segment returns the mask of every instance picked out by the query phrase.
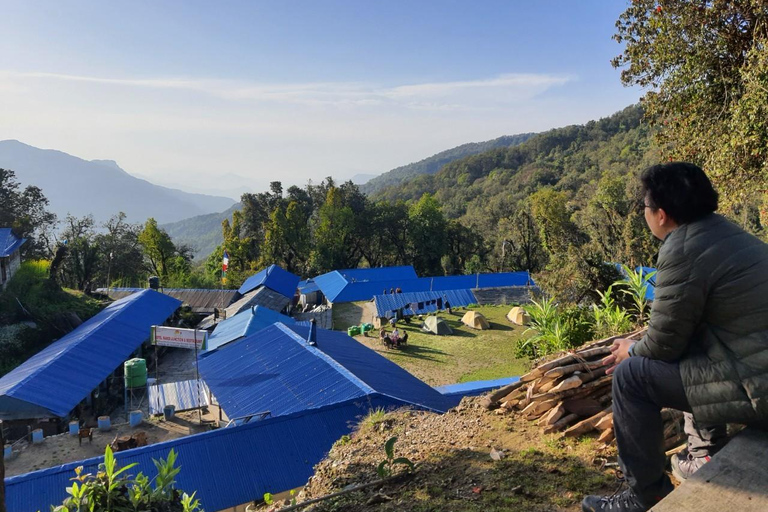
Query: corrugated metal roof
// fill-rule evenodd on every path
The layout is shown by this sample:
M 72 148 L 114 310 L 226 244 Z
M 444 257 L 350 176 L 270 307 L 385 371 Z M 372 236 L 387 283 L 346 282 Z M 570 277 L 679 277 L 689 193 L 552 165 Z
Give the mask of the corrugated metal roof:
M 238 291 L 243 295 L 257 288 L 262 285 L 289 298 L 293 297 L 297 288 L 300 278 L 276 265 L 273 264 L 247 279 L 242 285 Z
M 208 400 L 209 392 L 205 383 L 202 379 L 198 380 L 193 380 L 184 381 L 153 385 L 148 386 L 148 396 L 149 410 L 150 414 L 162 414 L 163 410 L 166 405 L 174 405 L 177 412 L 210 405 Z
M 360 268 L 337 270 L 348 282 L 383 281 L 416 279 L 418 276 L 412 265 L 405 266 L 380 267 L 374 268 Z
M 277 322 L 288 324 L 292 324 L 295 322 L 292 318 L 262 306 L 253 306 L 251 309 L 243 311 L 217 324 L 213 332 L 208 339 L 208 350 L 211 351 L 231 342 L 254 333 Z
M 145 290 L 113 303 L 63 338 L 52 344 L 0 379 L 0 417 L 9 419 L 37 417 L 41 408 L 49 412 L 45 416 L 65 416 L 135 351 L 150 336 L 150 327 L 164 322 L 181 304 L 178 300 L 151 290 Z
M 249 292 L 233 303 L 226 308 L 224 317 L 225 319 L 232 318 L 236 315 L 254 306 L 262 306 L 275 311 L 280 311 L 290 303 L 291 299 L 266 287 L 260 287 L 255 290 Z M 203 319 L 198 326 L 199 329 L 207 329 L 215 325 L 214 315 L 210 315 Z
M 9 257 L 20 247 L 28 240 L 24 238 L 20 238 L 13 234 L 11 228 L 0 228 L 0 257 Z
M 352 375 L 377 392 L 417 407 L 442 412 L 447 411 L 450 407 L 441 395 L 431 387 L 396 364 L 342 332 L 317 328 L 316 349 L 325 354 Z M 287 327 L 305 340 L 310 329 L 295 325 Z
M 404 292 L 444 291 L 451 290 L 518 286 L 533 285 L 534 283 L 528 271 L 502 273 L 428 277 L 413 279 L 394 279 L 387 281 L 349 281 L 339 272 L 333 272 L 319 276 L 314 279 L 330 302 L 349 302 L 370 300 L 376 295 L 381 295 L 383 291 L 400 288 Z
M 452 307 L 461 307 L 478 302 L 471 290 L 466 289 L 464 290 L 450 290 L 435 292 L 413 292 L 396 294 L 376 295 L 374 298 L 378 317 L 382 318 L 384 317 L 391 318 L 396 310 L 404 307 L 404 314 L 408 315 L 421 314 L 437 311 L 437 305 L 430 302 L 440 299 L 444 300 L 447 298 Z M 417 304 L 416 308 L 409 307 L 413 302 Z M 422 308 L 418 308 L 418 304 L 422 304 Z
M 172 448 L 178 453 L 177 465 L 182 469 L 175 479 L 177 488 L 196 493 L 206 511 L 214 512 L 261 499 L 265 492 L 276 493 L 304 485 L 314 471 L 313 467 L 323 458 L 336 440 L 349 433 L 356 422 L 369 411 L 379 407 L 387 407 L 388 401 L 378 395 L 368 399 L 350 401 L 321 408 L 185 437 L 162 443 L 116 453 L 115 456 L 120 467 L 136 462 L 138 466 L 129 471 L 132 475 L 142 472 L 151 479 L 158 473 L 151 459 L 166 458 Z M 66 487 L 70 486 L 76 466 L 84 466 L 84 473 L 96 473 L 103 456 L 12 477 L 6 479 L 6 499 L 8 512 L 30 512 L 49 509 L 51 504 L 60 504 L 66 496 Z
M 447 410 L 448 406 L 441 395 L 430 387 L 395 364 L 341 332 L 316 329 L 316 346 L 309 346 L 306 341 L 309 333 L 309 327 L 275 324 L 248 337 L 230 344 L 226 350 L 216 351 L 200 359 L 200 372 L 217 400 L 229 417 L 238 417 L 268 410 L 275 416 L 360 398 L 376 392 L 386 395 L 396 402 L 439 411 Z
M 307 294 L 315 292 L 320 290 L 320 287 L 315 283 L 313 279 L 308 280 L 300 281 L 297 287 L 301 294 Z
M 251 336 L 232 343 L 224 350 L 215 351 L 199 359 L 199 371 L 219 404 L 230 418 L 240 417 L 262 411 L 270 411 L 273 417 L 293 413 L 298 411 L 364 397 L 371 392 L 341 373 L 338 367 L 319 355 L 317 349 L 308 346 L 305 340 L 278 323 L 264 329 Z
M 180 300 L 186 305 L 190 306 L 195 312 L 211 312 L 216 308 L 223 308 L 227 307 L 238 293 L 236 290 L 193 289 L 171 288 L 165 288 L 160 292 Z M 111 299 L 116 300 L 141 291 L 146 288 L 136 288 L 122 287 L 120 288 L 98 288 L 95 292 L 108 295 Z

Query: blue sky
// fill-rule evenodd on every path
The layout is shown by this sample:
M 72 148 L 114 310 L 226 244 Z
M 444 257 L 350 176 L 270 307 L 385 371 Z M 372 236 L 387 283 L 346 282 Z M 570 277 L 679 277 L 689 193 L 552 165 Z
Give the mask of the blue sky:
M 0 59 L 0 139 L 14 138 L 39 147 L 58 149 L 87 159 L 114 159 L 128 172 L 149 177 L 154 182 L 196 191 L 237 193 L 245 188 L 262 191 L 271 179 L 299 185 L 331 175 L 342 180 L 359 173 L 377 174 L 466 142 L 584 122 L 606 116 L 638 100 L 641 90 L 624 88 L 609 61 L 621 48 L 611 39 L 615 21 L 627 2 L 614 0 L 398 1 L 161 1 L 104 2 L 98 1 L 0 1 L 4 30 Z

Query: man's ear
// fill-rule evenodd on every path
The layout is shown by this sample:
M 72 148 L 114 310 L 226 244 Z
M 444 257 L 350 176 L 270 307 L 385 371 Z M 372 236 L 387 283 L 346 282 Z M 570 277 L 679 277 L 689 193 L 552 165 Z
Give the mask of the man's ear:
M 676 226 L 675 222 L 666 212 L 663 208 L 657 208 L 657 215 L 659 226 L 668 228 Z

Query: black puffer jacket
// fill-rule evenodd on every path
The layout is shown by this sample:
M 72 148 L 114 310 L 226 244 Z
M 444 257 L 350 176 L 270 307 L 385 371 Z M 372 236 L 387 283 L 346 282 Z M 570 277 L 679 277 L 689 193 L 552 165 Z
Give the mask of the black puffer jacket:
M 713 214 L 698 221 L 680 226 L 667 236 L 658 256 L 655 296 L 647 335 L 634 347 L 634 355 L 669 361 L 680 361 L 681 374 L 687 397 L 698 422 L 705 424 L 731 422 L 767 426 L 768 422 L 768 246 L 721 216 Z

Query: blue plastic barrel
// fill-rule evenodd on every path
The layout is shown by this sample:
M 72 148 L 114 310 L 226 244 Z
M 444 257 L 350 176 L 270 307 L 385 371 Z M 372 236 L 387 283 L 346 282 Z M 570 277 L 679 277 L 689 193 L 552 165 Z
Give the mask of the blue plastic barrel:
M 135 410 L 130 412 L 129 417 L 129 422 L 131 427 L 135 427 L 140 425 L 141 424 L 143 419 L 142 416 L 142 411 L 138 410 Z
M 69 423 L 69 434 L 74 436 L 79 434 L 79 422 L 77 421 L 72 421 L 70 422 Z
M 42 429 L 37 429 L 32 431 L 32 438 L 33 444 L 38 444 L 43 442 L 44 438 Z
M 5 446 L 4 444 L 4 453 L 3 455 L 4 459 L 9 459 L 12 455 L 12 447 L 10 444 L 6 444 Z
M 101 431 L 105 432 L 110 430 L 111 428 L 111 420 L 109 416 L 99 416 L 98 419 L 98 429 Z

